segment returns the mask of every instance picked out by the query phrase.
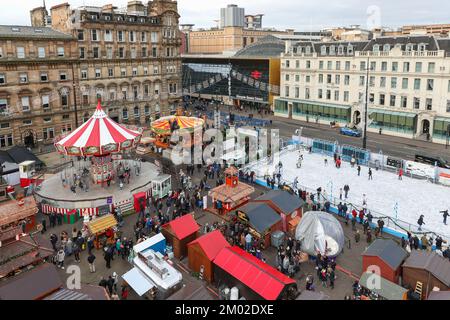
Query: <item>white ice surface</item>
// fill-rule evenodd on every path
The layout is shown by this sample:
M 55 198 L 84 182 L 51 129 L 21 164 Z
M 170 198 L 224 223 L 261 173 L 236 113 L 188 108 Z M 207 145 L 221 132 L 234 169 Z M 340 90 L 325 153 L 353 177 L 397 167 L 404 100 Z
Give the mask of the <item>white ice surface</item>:
M 332 189 L 332 196 L 339 199 L 339 189 L 348 184 L 350 188 L 348 202 L 362 207 L 363 194 L 366 194 L 367 206 L 375 217 L 377 213 L 395 218 L 396 216 L 394 208 L 398 202 L 398 219 L 407 223 L 400 224 L 405 228 L 409 222 L 413 230 L 417 230 L 417 219 L 423 213 L 425 224 L 422 231 L 433 231 L 450 240 L 450 218 L 447 225 L 443 225 L 443 214 L 438 211 L 450 209 L 450 187 L 440 185 L 424 180 L 414 179 L 404 176 L 402 181 L 398 180 L 398 176 L 391 172 L 372 169 L 373 175 L 373 180 L 368 181 L 368 168 L 362 166 L 361 174 L 358 178 L 356 167 L 352 169 L 349 163 L 343 161 L 340 169 L 336 168 L 332 157 L 328 157 L 328 166 L 324 165 L 324 155 L 302 152 L 304 160 L 300 169 L 296 167 L 298 156 L 298 151 L 282 151 L 280 159 L 283 165 L 282 172 L 282 180 L 291 184 L 297 176 L 299 185 L 311 189 L 307 191 L 315 190 L 320 186 L 329 197 Z M 258 179 L 265 180 L 263 175 L 274 171 L 267 164 L 267 160 L 263 160 L 250 168 L 256 172 Z M 384 225 L 396 229 L 394 225 Z

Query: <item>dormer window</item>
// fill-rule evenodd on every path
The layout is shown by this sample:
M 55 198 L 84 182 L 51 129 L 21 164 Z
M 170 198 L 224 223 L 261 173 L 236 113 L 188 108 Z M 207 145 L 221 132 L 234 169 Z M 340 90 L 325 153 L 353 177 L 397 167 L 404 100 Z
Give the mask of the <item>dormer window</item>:
M 326 55 L 327 53 L 327 47 L 325 46 L 321 46 L 321 55 Z
M 373 52 L 379 52 L 380 50 L 380 45 L 376 44 L 373 46 Z
M 410 43 L 406 45 L 406 51 L 409 52 L 413 51 L 413 49 L 414 45 Z
M 335 55 L 336 53 L 336 49 L 334 45 L 331 45 L 330 48 L 330 55 Z
M 343 55 L 344 53 L 344 46 L 343 45 L 339 45 L 338 48 L 338 55 Z
M 350 44 L 347 48 L 347 52 L 349 55 L 353 54 L 353 50 L 354 50 L 352 45 Z
M 305 49 L 306 54 L 310 54 L 311 52 L 311 47 L 309 46 L 308 45 Z
M 385 44 L 383 47 L 383 51 L 385 52 L 389 52 L 390 50 L 391 49 L 389 44 Z
M 426 51 L 426 46 L 428 46 L 424 43 L 420 43 L 422 44 L 419 44 L 418 49 L 418 51 Z

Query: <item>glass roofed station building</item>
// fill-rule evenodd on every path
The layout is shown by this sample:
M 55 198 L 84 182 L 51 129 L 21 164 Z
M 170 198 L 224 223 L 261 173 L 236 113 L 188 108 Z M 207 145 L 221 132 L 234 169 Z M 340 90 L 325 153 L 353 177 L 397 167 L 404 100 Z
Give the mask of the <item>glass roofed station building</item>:
M 224 102 L 226 104 L 239 106 L 245 104 L 263 108 L 269 108 L 275 96 L 279 96 L 280 72 L 280 56 L 285 50 L 285 42 L 278 38 L 269 36 L 229 56 L 223 55 L 185 55 L 182 60 L 183 66 L 183 90 L 185 95 Z
M 415 139 L 429 139 L 437 143 L 447 144 L 450 133 L 450 39 L 419 35 L 394 37 L 381 37 L 367 41 L 349 42 L 315 42 L 301 41 L 289 43 L 281 58 L 281 75 L 280 96 L 275 98 L 274 111 L 277 116 L 327 124 L 334 122 L 344 125 L 360 125 L 364 117 L 367 90 L 368 130 L 385 134 Z

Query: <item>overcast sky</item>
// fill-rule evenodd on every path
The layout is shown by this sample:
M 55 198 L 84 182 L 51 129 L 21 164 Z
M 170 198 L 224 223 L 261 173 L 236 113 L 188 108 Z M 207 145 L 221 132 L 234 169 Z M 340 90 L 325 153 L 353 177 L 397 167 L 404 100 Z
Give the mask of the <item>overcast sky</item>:
M 219 9 L 230 3 L 236 4 L 246 9 L 246 14 L 255 14 L 260 13 L 265 15 L 263 21 L 264 27 L 275 27 L 279 29 L 293 28 L 299 31 L 305 31 L 318 30 L 326 27 L 339 26 L 346 26 L 356 24 L 366 27 L 379 26 L 396 27 L 407 24 L 450 23 L 450 1 L 445 0 L 312 0 L 197 0 L 178 0 L 179 12 L 181 16 L 181 23 L 191 23 L 198 27 L 210 27 L 215 25 L 215 20 L 219 19 Z M 1 0 L 2 8 L 0 12 L 0 24 L 8 24 L 29 25 L 29 10 L 42 4 L 42 0 Z M 48 9 L 54 5 L 68 1 L 74 7 L 82 5 L 102 5 L 108 3 L 121 7 L 126 5 L 127 0 L 46 0 Z

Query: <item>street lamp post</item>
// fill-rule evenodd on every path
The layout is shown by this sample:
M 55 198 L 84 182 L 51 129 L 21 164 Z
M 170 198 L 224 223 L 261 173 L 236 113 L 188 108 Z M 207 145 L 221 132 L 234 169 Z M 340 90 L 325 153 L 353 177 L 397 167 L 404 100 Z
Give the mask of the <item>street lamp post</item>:
M 364 111 L 364 120 L 363 139 L 363 149 L 367 149 L 367 131 L 368 111 L 368 105 L 369 85 L 369 79 L 370 63 L 370 59 L 368 56 L 367 60 L 366 77 L 366 91 Z

